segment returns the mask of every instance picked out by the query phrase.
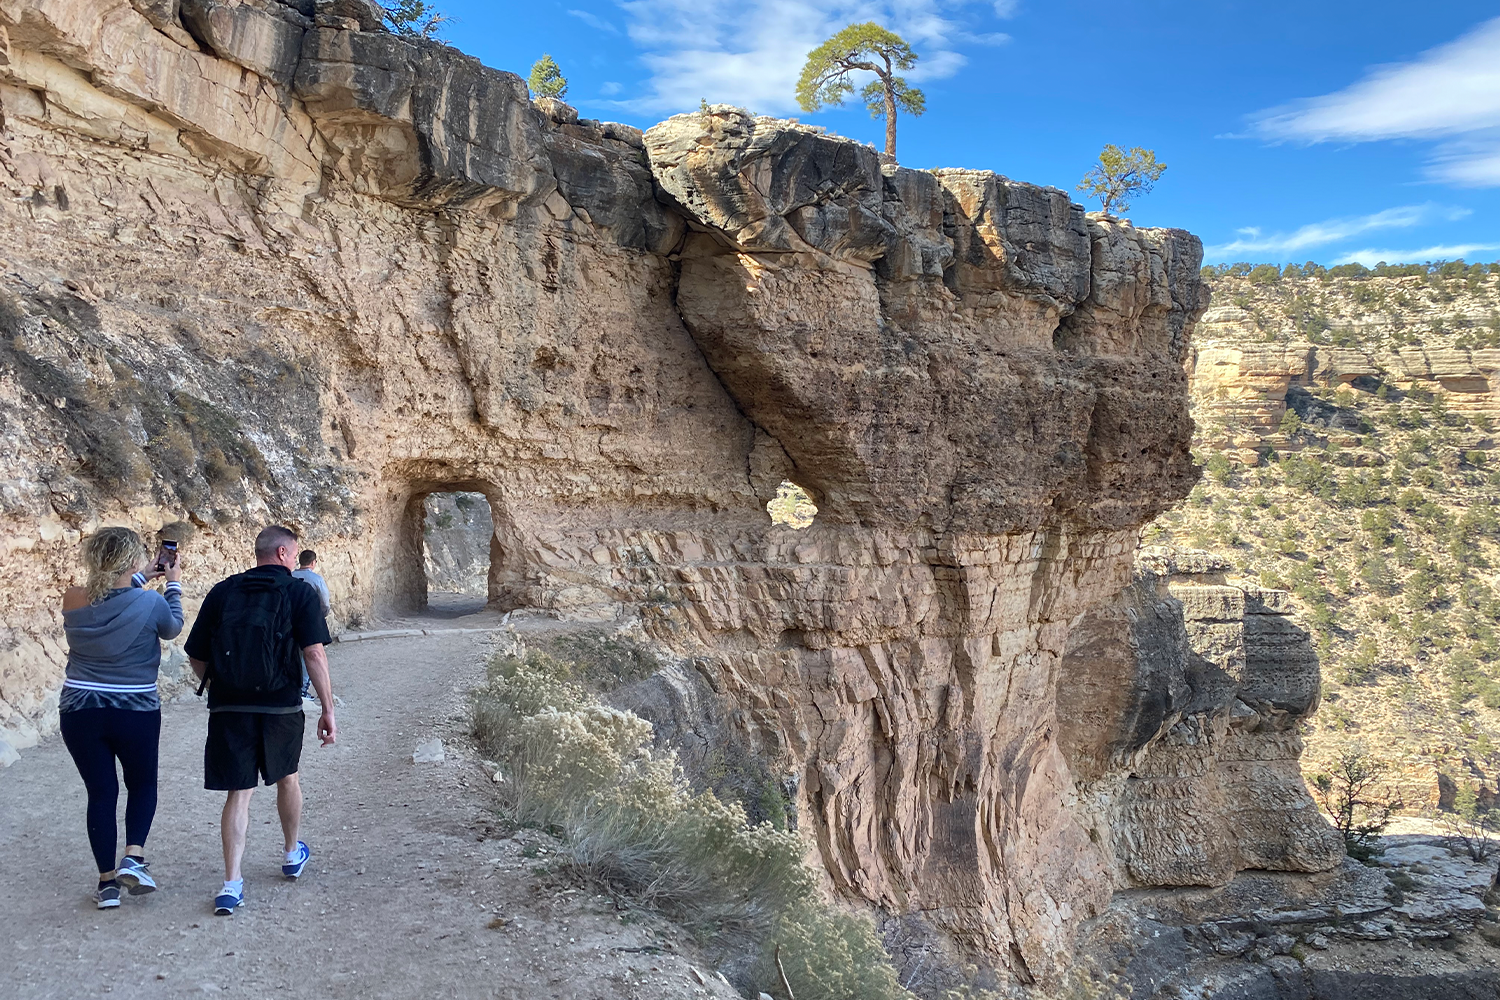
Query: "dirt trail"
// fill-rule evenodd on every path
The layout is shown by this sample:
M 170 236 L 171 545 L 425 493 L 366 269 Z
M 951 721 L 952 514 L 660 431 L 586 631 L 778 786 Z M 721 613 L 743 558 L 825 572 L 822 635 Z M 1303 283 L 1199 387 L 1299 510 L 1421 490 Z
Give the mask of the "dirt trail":
M 200 702 L 164 706 L 160 804 L 147 851 L 161 890 L 105 912 L 94 909 L 92 865 L 84 828 L 84 788 L 59 738 L 51 737 L 0 774 L 0 994 L 16 998 L 267 996 L 431 998 L 619 998 L 732 997 L 735 993 L 688 956 L 674 953 L 680 935 L 661 921 L 622 918 L 608 901 L 537 878 L 525 837 L 505 838 L 492 827 L 487 777 L 463 747 L 464 694 L 480 677 L 490 638 L 466 633 L 331 646 L 330 661 L 341 708 L 338 746 L 319 749 L 309 727 L 302 770 L 306 800 L 303 835 L 314 853 L 308 873 L 298 884 L 282 880 L 274 791 L 261 789 L 254 799 L 245 866 L 247 905 L 232 918 L 212 916 L 211 899 L 222 877 L 217 821 L 223 795 L 202 790 L 201 755 L 207 713 Z M 444 764 L 412 764 L 414 746 L 436 736 L 449 748 Z

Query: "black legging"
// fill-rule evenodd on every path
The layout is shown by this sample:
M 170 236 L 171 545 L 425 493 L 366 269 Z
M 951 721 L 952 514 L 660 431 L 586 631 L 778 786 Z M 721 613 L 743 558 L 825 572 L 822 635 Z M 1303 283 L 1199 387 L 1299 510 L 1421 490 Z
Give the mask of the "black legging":
M 126 820 L 126 845 L 145 845 L 157 804 L 158 759 L 161 711 L 134 711 L 112 708 L 97 708 L 62 713 L 59 718 L 60 732 L 85 784 L 88 793 L 87 832 L 100 874 L 116 868 L 118 784 L 114 760 L 119 759 L 127 791 Z

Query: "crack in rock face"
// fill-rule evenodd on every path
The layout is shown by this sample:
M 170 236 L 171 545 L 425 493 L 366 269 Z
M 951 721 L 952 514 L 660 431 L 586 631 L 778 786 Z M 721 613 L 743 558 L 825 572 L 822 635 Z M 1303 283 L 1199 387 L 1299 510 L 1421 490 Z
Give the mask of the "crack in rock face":
M 143 0 L 102 11 L 84 0 L 0 0 L 0 188 L 7 263 L 0 277 L 0 504 L 7 568 L 0 648 L 0 736 L 53 724 L 64 655 L 46 596 L 77 577 L 74 543 L 97 523 L 194 523 L 190 612 L 212 579 L 239 565 L 261 523 L 284 520 L 304 533 L 343 614 L 407 611 L 424 601 L 423 498 L 435 493 L 483 494 L 490 507 L 488 601 L 580 621 L 633 621 L 692 668 L 660 675 L 658 727 L 740 749 L 781 793 L 834 893 L 925 924 L 951 946 L 1023 981 L 1054 982 L 1068 966 L 1077 930 L 1125 887 L 1221 884 L 1245 866 L 1310 872 L 1338 861 L 1299 781 L 1295 722 L 1316 707 L 1316 663 L 1272 596 L 1132 578 L 1140 528 L 1194 485 L 1184 359 L 1205 299 L 1196 237 L 1087 214 L 1064 193 L 985 172 L 882 167 L 874 149 L 799 125 L 714 106 L 645 131 L 584 119 L 558 101 L 530 103 L 524 83 L 448 48 L 375 31 L 358 4 Z M 804 490 L 810 524 L 774 524 L 766 511 L 785 482 Z

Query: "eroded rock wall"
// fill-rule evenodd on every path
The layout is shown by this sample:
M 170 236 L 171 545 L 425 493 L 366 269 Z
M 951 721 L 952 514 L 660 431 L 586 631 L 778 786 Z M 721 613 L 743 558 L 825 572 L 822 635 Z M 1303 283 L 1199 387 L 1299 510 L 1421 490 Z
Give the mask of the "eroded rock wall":
M 1098 813 L 1078 788 L 1123 772 L 1113 756 L 1065 746 L 1057 699 L 1076 623 L 1123 600 L 1141 527 L 1193 485 L 1184 356 L 1202 306 L 1197 239 L 1087 215 L 1063 193 L 976 171 L 882 170 L 873 148 L 723 107 L 675 118 L 647 132 L 585 120 L 556 102 L 529 103 L 521 81 L 443 47 L 368 30 L 355 4 L 217 0 L 97 4 L 74 0 L 0 0 L 0 187 L 0 292 L 5 644 L 0 661 L 0 721 L 45 720 L 62 672 L 57 595 L 76 576 L 74 542 L 99 523 L 192 520 L 188 604 L 240 564 L 262 521 L 290 521 L 316 550 L 338 606 L 379 612 L 420 602 L 424 497 L 439 490 L 483 493 L 495 519 L 488 592 L 493 603 L 594 620 L 638 616 L 655 639 L 692 658 L 723 715 L 795 793 L 799 824 L 835 890 L 899 914 L 921 912 L 955 941 L 1024 981 L 1058 974 L 1079 923 L 1102 909 L 1115 888 L 1200 870 L 1197 827 L 1172 810 Z M 808 530 L 771 525 L 763 508 L 784 478 L 808 488 L 821 512 Z M 1213 820 L 1245 807 L 1246 783 L 1220 779 Z M 1153 877 L 1135 876 L 1116 845 L 1148 839 Z M 1212 879 L 1263 857 L 1245 845 L 1209 866 Z M 1285 771 L 1295 745 L 1236 757 Z
M 1214 279 L 1221 292 L 1199 323 L 1189 367 L 1197 418 L 1209 440 L 1217 440 L 1231 459 L 1253 466 L 1264 449 L 1298 451 L 1302 444 L 1279 427 L 1290 408 L 1308 416 L 1308 390 L 1351 388 L 1373 393 L 1433 395 L 1446 407 L 1482 423 L 1500 418 L 1500 349 L 1494 347 L 1500 286 L 1493 277 L 1469 279 L 1433 277 L 1291 278 L 1260 286 L 1232 276 Z M 1362 430 L 1357 421 L 1332 421 L 1329 438 L 1346 447 L 1358 447 Z
M 1098 818 L 1090 834 L 1106 839 L 1115 883 L 1142 887 L 1223 886 L 1241 869 L 1317 872 L 1336 867 L 1344 854 L 1341 842 L 1320 815 L 1301 778 L 1299 724 L 1316 710 L 1320 693 L 1319 665 L 1308 634 L 1294 623 L 1287 594 L 1225 583 L 1231 567 L 1209 555 L 1143 549 L 1138 578 L 1112 601 L 1089 610 L 1070 632 L 1058 697 L 1061 743 L 1087 812 Z

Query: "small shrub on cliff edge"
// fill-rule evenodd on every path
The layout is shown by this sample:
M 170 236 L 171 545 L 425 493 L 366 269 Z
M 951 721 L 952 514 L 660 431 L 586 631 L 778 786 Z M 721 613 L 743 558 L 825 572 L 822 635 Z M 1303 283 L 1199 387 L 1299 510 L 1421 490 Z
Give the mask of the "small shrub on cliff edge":
M 439 37 L 440 28 L 452 20 L 433 5 L 422 0 L 382 0 L 386 24 L 394 33 L 404 36 L 430 39 Z
M 783 913 L 771 934 L 780 949 L 780 963 L 775 947 L 763 953 L 752 974 L 756 982 L 779 983 L 782 973 L 794 997 L 845 997 L 855 1000 L 893 1000 L 912 997 L 900 985 L 870 918 L 839 912 L 814 904 L 803 903 Z M 785 993 L 785 987 L 770 991 L 779 996 Z
M 1463 782 L 1458 786 L 1454 799 L 1452 812 L 1444 811 L 1438 818 L 1451 853 L 1467 855 L 1473 861 L 1482 862 L 1492 856 L 1500 846 L 1495 838 L 1500 828 L 1500 811 L 1480 800 L 1478 788 L 1471 782 Z

